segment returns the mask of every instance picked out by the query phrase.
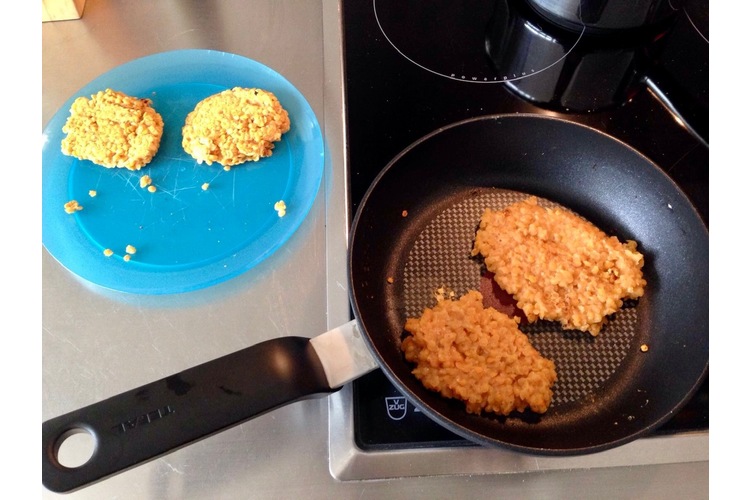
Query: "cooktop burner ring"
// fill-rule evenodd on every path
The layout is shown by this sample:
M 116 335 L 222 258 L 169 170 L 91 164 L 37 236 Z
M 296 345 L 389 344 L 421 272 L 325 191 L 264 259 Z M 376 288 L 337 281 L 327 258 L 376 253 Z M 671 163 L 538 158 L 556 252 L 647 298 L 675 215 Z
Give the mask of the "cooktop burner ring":
M 709 36 L 708 31 L 709 27 L 708 18 L 708 6 L 701 1 L 697 1 L 698 5 L 694 5 L 696 2 L 691 3 L 687 2 L 681 9 L 691 27 L 706 44 L 709 44 Z
M 496 2 L 491 12 L 480 13 L 466 29 L 455 25 L 447 27 L 458 28 L 458 31 L 452 31 L 453 35 L 461 37 L 463 42 L 467 36 L 471 43 L 457 44 L 469 48 L 461 49 L 465 56 L 470 56 L 468 71 L 436 69 L 435 62 L 426 63 L 419 60 L 428 57 L 433 47 L 413 47 L 413 42 L 419 43 L 424 38 L 413 32 L 422 24 L 409 22 L 401 15 L 399 16 L 400 26 L 409 30 L 409 34 L 401 34 L 401 40 L 394 40 L 399 36 L 398 27 L 389 24 L 389 19 L 384 15 L 389 9 L 378 10 L 378 1 L 382 4 L 388 0 L 372 0 L 373 13 L 380 32 L 397 53 L 416 66 L 432 74 L 455 81 L 482 84 L 498 84 L 515 82 L 532 77 L 561 64 L 570 53 L 574 51 L 584 36 L 586 30 L 584 26 L 572 44 L 567 46 L 565 51 L 557 55 L 556 59 L 540 68 L 525 67 L 525 61 L 516 62 L 517 68 L 498 68 L 491 59 L 493 24 L 503 23 L 502 29 L 509 21 L 510 13 L 506 11 L 498 12 L 497 7 L 502 5 L 508 7 L 506 2 Z M 523 23 L 523 28 L 548 41 L 550 35 L 532 22 L 527 21 Z M 408 8 L 403 6 L 403 2 L 399 2 L 399 14 L 418 15 L 420 8 Z M 481 38 L 476 31 L 471 34 L 465 32 L 478 29 L 477 24 L 483 24 Z M 456 61 L 456 68 L 466 69 L 466 60 Z M 459 16 L 444 15 L 441 19 L 453 20 Z M 433 15 L 438 10 L 445 12 L 445 9 L 431 9 Z M 407 54 L 407 48 L 412 52 L 416 50 L 416 54 Z

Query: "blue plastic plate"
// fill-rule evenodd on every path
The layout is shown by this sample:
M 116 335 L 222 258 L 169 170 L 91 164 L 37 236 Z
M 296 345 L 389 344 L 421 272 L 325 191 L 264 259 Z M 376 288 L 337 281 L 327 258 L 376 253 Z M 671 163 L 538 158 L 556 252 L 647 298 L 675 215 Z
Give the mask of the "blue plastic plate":
M 178 293 L 210 286 L 247 271 L 273 253 L 297 230 L 312 206 L 320 185 L 324 164 L 324 148 L 320 128 L 313 111 L 301 93 L 277 72 L 255 61 L 234 54 L 205 50 L 183 50 L 156 54 L 131 61 L 100 76 L 79 91 L 56 113 L 44 131 L 42 153 L 42 237 L 45 248 L 66 268 L 83 279 L 106 288 L 126 292 L 148 294 Z M 261 88 L 273 92 L 290 115 L 291 128 L 276 145 L 271 157 L 238 165 L 225 172 L 220 164 L 200 165 L 181 148 L 181 131 L 187 114 L 205 97 L 235 86 Z M 139 171 L 106 168 L 61 154 L 62 129 L 74 98 L 91 95 L 108 88 L 150 100 L 165 122 L 161 146 L 153 161 Z M 140 187 L 140 177 L 148 173 L 157 189 L 154 193 Z M 84 209 L 67 215 L 63 205 L 74 198 Z M 288 208 L 285 217 L 279 217 L 273 205 L 282 199 Z M 123 259 L 128 244 L 137 249 L 129 262 Z M 108 248 L 115 253 L 109 258 L 102 253 Z

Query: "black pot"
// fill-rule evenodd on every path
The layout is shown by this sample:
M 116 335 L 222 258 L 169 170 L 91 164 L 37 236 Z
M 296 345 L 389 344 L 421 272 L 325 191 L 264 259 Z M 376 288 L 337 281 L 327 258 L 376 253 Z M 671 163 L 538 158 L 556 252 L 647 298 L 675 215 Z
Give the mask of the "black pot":
M 638 29 L 658 24 L 667 20 L 676 14 L 681 9 L 682 0 L 526 0 L 534 9 L 549 20 L 568 29 L 579 30 L 584 26 L 592 32 L 606 33 L 607 32 Z
M 708 112 L 706 99 L 692 91 L 686 83 L 699 79 L 693 75 L 678 79 L 663 67 L 686 48 L 686 40 L 691 43 L 689 52 L 695 55 L 695 63 L 688 67 L 697 72 L 701 67 L 698 62 L 707 61 L 707 57 L 699 57 L 707 48 L 707 43 L 697 36 L 683 36 L 688 14 L 684 12 L 666 23 L 629 31 L 622 30 L 608 36 L 593 34 L 588 25 L 573 32 L 550 22 L 523 3 L 499 0 L 486 30 L 485 47 L 488 56 L 498 73 L 512 76 L 507 81 L 508 88 L 526 100 L 540 107 L 562 113 L 587 113 L 606 110 L 620 106 L 646 87 L 697 138 L 708 145 Z M 575 2 L 549 2 L 545 0 L 528 0 L 529 4 L 540 3 L 564 6 Z M 630 0 L 635 7 L 645 2 Z M 602 4 L 626 3 L 598 1 Z M 582 6 L 592 4 L 583 1 Z

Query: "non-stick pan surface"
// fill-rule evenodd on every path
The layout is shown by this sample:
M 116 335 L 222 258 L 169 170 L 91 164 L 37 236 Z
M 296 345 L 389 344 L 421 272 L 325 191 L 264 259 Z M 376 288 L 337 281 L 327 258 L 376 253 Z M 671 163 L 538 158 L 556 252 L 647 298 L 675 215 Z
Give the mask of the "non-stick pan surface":
M 600 451 L 629 442 L 664 423 L 692 396 L 708 370 L 708 230 L 685 195 L 656 165 L 623 143 L 592 129 L 557 119 L 527 115 L 483 117 L 461 122 L 437 131 L 410 146 L 386 167 L 366 194 L 354 221 L 350 246 L 350 299 L 370 346 L 387 377 L 425 413 L 458 434 L 476 442 L 543 454 L 574 454 Z M 525 412 L 504 418 L 466 413 L 463 404 L 426 390 L 413 374 L 400 349 L 405 319 L 435 304 L 434 293 L 439 288 L 461 294 L 472 288 L 480 289 L 482 264 L 469 256 L 473 235 L 484 207 L 499 208 L 531 194 L 574 211 L 621 241 L 635 239 L 645 258 L 646 294 L 635 303 L 628 303 L 595 339 L 587 333 L 564 331 L 548 321 L 522 327 L 536 348 L 556 363 L 559 378 L 550 410 L 542 416 Z

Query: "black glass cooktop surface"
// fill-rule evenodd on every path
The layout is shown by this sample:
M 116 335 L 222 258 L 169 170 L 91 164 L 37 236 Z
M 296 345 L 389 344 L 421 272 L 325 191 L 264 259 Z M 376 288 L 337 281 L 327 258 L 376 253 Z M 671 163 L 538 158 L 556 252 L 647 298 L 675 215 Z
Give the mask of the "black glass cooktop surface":
M 686 2 L 676 9 L 673 16 L 660 24 L 609 36 L 564 28 L 541 16 L 523 0 L 494 0 L 422 2 L 415 0 L 343 0 L 342 5 L 349 194 L 352 213 L 379 172 L 408 145 L 439 128 L 464 119 L 502 113 L 529 113 L 551 115 L 595 128 L 632 146 L 663 169 L 687 194 L 708 225 L 708 8 L 705 2 Z M 470 444 L 423 416 L 401 395 L 379 370 L 353 382 L 355 440 L 362 449 L 375 449 Z M 708 428 L 708 379 L 682 411 L 657 432 L 663 434 Z

